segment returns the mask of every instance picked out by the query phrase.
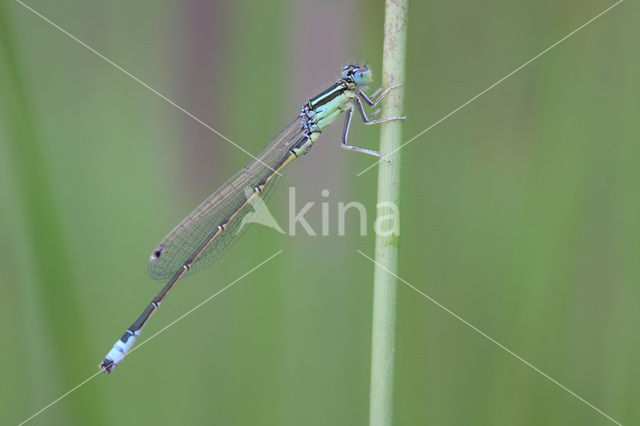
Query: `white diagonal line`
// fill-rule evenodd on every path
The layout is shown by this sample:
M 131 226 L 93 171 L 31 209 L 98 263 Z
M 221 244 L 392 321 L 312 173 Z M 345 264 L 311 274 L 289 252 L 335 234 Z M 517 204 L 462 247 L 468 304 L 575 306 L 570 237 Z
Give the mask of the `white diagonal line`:
M 399 147 L 389 153 L 383 154 L 388 158 L 408 144 L 412 142 L 417 138 L 424 134 L 477 99 L 537 59 L 578 32 L 586 27 L 624 1 L 625 0 L 620 0 L 615 3 L 574 30 L 556 42 L 539 53 L 535 56 L 506 75 L 453 110 L 432 124 L 410 139 L 405 142 Z M 382 161 L 380 159 L 357 174 L 356 176 L 359 176 L 372 168 Z
M 384 270 L 418 293 L 445 311 L 449 314 L 487 339 L 532 369 L 576 398 L 613 422 L 621 426 L 620 423 L 574 392 L 541 370 L 536 367 L 525 359 L 518 355 L 496 340 L 437 301 L 412 285 L 376 261 L 359 250 L 355 250 L 360 254 L 382 269 Z
M 95 49 L 91 47 L 32 8 L 24 3 L 20 0 L 14 0 L 18 3 L 72 39 L 126 75 L 179 110 L 228 142 L 266 167 L 281 175 L 281 174 L 259 159 L 218 131 L 173 101 L 117 64 Z
M 158 335 L 162 333 L 193 312 L 250 274 L 284 251 L 281 249 L 233 281 L 198 304 L 158 331 L 148 338 L 141 342 L 129 352 L 127 356 Z M 103 371 L 98 371 L 48 404 L 32 415 L 18 424 L 18 426 L 21 426 L 28 422 L 73 392 L 99 375 Z
M 198 304 L 155 333 L 132 349 L 128 354 L 129 355 L 151 340 L 171 327 L 217 296 L 239 281 L 283 252 L 283 248 L 254 267 L 220 290 L 208 297 Z
M 28 422 L 32 419 L 40 414 L 67 396 L 82 386 L 93 379 L 101 373 L 101 371 L 98 371 L 69 390 L 53 401 L 48 404 L 38 411 L 29 417 L 18 424 L 18 426 L 21 426 Z

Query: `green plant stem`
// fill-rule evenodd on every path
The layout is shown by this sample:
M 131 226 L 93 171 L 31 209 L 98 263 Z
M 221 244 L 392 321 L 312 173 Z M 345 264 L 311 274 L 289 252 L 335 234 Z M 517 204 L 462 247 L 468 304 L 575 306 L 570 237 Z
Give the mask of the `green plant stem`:
M 398 236 L 395 232 L 390 234 L 377 232 L 376 237 L 374 279 L 371 361 L 370 388 L 370 426 L 392 425 L 393 411 L 396 299 L 397 280 L 390 272 L 397 273 L 398 265 Z M 391 91 L 383 101 L 383 117 L 404 115 L 404 90 L 407 31 L 407 12 L 408 0 L 386 0 L 385 11 L 385 25 L 382 86 L 387 87 L 401 83 L 400 87 Z M 388 214 L 380 203 L 392 203 L 399 206 L 400 178 L 400 152 L 394 152 L 401 144 L 402 129 L 403 121 L 399 120 L 381 124 L 380 152 L 391 159 L 390 163 L 380 162 L 378 180 L 378 206 L 383 214 Z
M 66 238 L 57 215 L 55 198 L 47 170 L 47 163 L 42 146 L 42 139 L 38 134 L 24 76 L 29 74 L 19 64 L 20 52 L 15 48 L 14 35 L 10 27 L 11 17 L 3 3 L 0 7 L 0 101 L 0 109 L 6 111 L 6 133 L 0 137 L 6 137 L 11 162 L 14 166 L 19 191 L 22 196 L 25 228 L 24 238 L 28 241 L 32 258 L 30 274 L 35 278 L 24 282 L 41 296 L 37 309 L 49 339 L 39 349 L 46 353 L 49 360 L 47 367 L 54 367 L 53 377 L 61 377 L 60 389 L 67 389 L 78 381 L 78 366 L 84 366 L 96 356 L 89 347 L 73 275 L 73 269 L 65 242 Z M 104 412 L 103 396 L 98 390 L 91 393 L 81 392 L 68 399 L 65 406 L 71 412 L 67 423 L 80 424 L 105 424 L 104 419 L 95 414 Z M 25 372 L 26 383 L 37 385 L 42 378 L 30 377 L 31 372 Z M 16 341 L 18 351 L 25 351 Z

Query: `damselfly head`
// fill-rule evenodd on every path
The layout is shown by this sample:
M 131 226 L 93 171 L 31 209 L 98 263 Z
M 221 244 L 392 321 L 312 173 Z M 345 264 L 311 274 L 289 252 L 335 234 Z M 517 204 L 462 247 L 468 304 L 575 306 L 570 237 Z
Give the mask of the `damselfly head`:
M 346 65 L 342 70 L 342 78 L 352 80 L 356 84 L 360 86 L 364 86 L 370 84 L 373 80 L 373 76 L 371 70 L 365 66 L 353 65 Z

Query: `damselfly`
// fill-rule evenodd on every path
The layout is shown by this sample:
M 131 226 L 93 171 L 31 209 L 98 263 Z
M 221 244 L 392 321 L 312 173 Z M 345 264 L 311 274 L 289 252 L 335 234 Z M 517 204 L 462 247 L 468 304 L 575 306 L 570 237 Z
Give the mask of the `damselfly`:
M 231 245 L 240 237 L 251 217 L 257 215 L 255 199 L 259 197 L 265 199 L 270 193 L 284 168 L 295 159 L 308 151 L 324 129 L 334 121 L 344 111 L 346 115 L 341 148 L 366 153 L 390 161 L 375 151 L 352 146 L 347 143 L 348 134 L 353 112 L 357 109 L 365 124 L 375 124 L 406 117 L 391 117 L 371 120 L 380 110 L 370 115 L 366 113 L 363 103 L 373 107 L 395 86 L 388 87 L 383 91 L 381 87 L 369 97 L 361 89 L 372 81 L 372 73 L 366 66 L 348 65 L 342 69 L 341 77 L 337 82 L 304 105 L 296 119 L 269 142 L 252 162 L 238 172 L 212 194 L 171 231 L 153 251 L 150 257 L 148 268 L 151 277 L 158 280 L 167 280 L 167 283 L 108 353 L 99 366 L 105 373 L 109 373 L 123 360 L 134 344 L 148 320 L 170 292 L 178 280 L 203 268 L 222 256 Z

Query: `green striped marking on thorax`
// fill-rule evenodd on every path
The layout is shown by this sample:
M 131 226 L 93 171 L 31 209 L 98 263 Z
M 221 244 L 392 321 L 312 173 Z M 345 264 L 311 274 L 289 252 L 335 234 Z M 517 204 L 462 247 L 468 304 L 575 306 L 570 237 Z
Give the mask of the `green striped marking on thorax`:
M 354 83 L 341 78 L 333 85 L 310 100 L 307 106 L 309 110 L 315 112 L 310 121 L 317 126 L 317 131 L 321 132 L 336 119 L 349 103 L 354 94 L 353 93 Z

